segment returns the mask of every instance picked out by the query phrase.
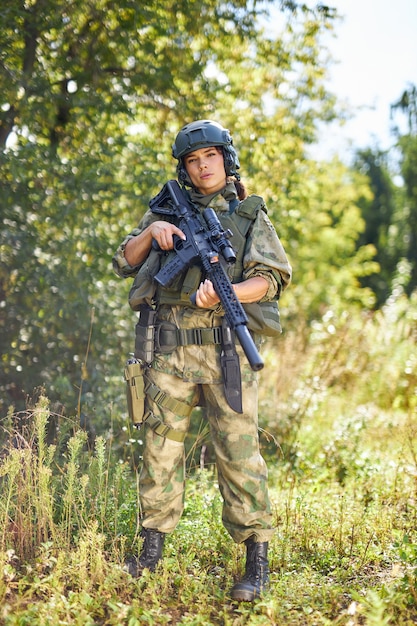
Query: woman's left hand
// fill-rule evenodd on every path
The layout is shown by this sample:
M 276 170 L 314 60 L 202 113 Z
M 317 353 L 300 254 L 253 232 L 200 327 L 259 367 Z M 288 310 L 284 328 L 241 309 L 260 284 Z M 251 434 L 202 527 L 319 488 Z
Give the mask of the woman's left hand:
M 243 303 L 259 302 L 264 296 L 268 289 L 268 282 L 263 276 L 255 276 L 237 284 L 233 284 L 233 289 L 238 300 Z M 221 301 L 215 290 L 212 283 L 208 278 L 205 281 L 201 283 L 196 293 L 195 301 L 196 305 L 202 308 L 210 308 L 216 305 Z
M 204 282 L 200 283 L 200 285 L 196 292 L 195 301 L 197 306 L 203 308 L 210 308 L 218 304 L 220 301 L 219 297 L 216 292 L 211 281 L 207 278 Z

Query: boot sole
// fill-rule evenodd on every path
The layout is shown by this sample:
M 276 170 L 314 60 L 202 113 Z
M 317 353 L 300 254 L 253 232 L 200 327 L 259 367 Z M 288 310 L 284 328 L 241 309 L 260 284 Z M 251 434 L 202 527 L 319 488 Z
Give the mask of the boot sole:
M 231 596 L 232 600 L 247 602 L 252 602 L 259 597 L 259 595 L 250 591 L 240 590 L 236 590 L 231 592 L 230 596 Z

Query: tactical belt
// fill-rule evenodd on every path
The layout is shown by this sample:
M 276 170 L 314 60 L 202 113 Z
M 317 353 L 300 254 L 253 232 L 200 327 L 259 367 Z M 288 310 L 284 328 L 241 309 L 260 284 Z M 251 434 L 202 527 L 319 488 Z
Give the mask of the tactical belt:
M 240 413 L 242 412 L 241 403 L 240 373 L 239 360 L 234 348 L 234 344 L 227 326 L 224 332 L 222 327 L 182 329 L 169 322 L 162 322 L 155 324 L 155 334 L 154 338 L 155 352 L 170 353 L 179 346 L 196 345 L 222 345 L 227 349 L 224 356 L 227 362 L 228 367 L 222 362 L 222 371 L 224 382 L 226 398 L 231 408 Z M 148 397 L 159 406 L 167 409 L 176 415 L 183 417 L 189 417 L 194 407 L 182 401 L 177 400 L 171 397 L 150 381 L 145 382 L 145 392 Z M 149 410 L 143 420 L 154 432 L 163 437 L 179 442 L 183 442 L 186 436 L 185 432 L 178 431 L 166 425 Z
M 155 351 L 170 352 L 179 346 L 196 345 L 218 345 L 222 344 L 222 330 L 221 326 L 210 328 L 193 328 L 189 329 L 177 328 L 170 324 L 162 322 L 156 326 L 155 347 Z

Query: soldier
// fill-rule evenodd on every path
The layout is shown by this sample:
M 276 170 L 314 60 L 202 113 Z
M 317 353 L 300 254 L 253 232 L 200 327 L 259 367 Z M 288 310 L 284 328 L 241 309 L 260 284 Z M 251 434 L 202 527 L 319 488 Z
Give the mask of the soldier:
M 127 559 L 126 566 L 132 576 L 138 577 L 144 568 L 154 571 L 162 556 L 165 535 L 175 530 L 182 514 L 184 503 L 185 458 L 183 441 L 188 429 L 193 408 L 204 404 L 216 460 L 218 482 L 223 501 L 222 522 L 234 541 L 246 544 L 246 567 L 244 577 L 231 588 L 231 599 L 252 602 L 269 583 L 268 543 L 274 532 L 267 482 L 267 467 L 260 453 L 258 434 L 258 374 L 251 369 L 240 345 L 235 343 L 241 374 L 241 411 L 231 399 L 236 392 L 222 374 L 221 356 L 224 327 L 224 311 L 211 281 L 204 276 L 198 264 L 185 269 L 170 287 L 162 287 L 153 278 L 162 265 L 175 255 L 174 239 L 185 237 L 173 212 L 158 213 L 150 209 L 138 225 L 122 242 L 113 259 L 115 271 L 122 277 L 136 277 L 129 298 L 132 309 L 154 311 L 155 343 L 150 365 L 145 374 L 146 399 L 145 403 L 146 427 L 143 463 L 140 474 L 141 532 L 143 542 L 140 556 Z M 214 209 L 223 227 L 232 231 L 231 243 L 236 253 L 236 262 L 227 269 L 235 294 L 245 309 L 254 341 L 259 347 L 262 335 L 276 335 L 280 330 L 277 300 L 291 280 L 291 267 L 261 197 L 248 195 L 238 173 L 240 165 L 229 131 L 212 120 L 199 120 L 182 127 L 175 140 L 172 153 L 177 160 L 178 179 L 191 203 L 201 212 L 208 206 Z M 144 322 L 140 331 L 149 339 L 149 330 Z M 189 298 L 195 292 L 194 305 Z

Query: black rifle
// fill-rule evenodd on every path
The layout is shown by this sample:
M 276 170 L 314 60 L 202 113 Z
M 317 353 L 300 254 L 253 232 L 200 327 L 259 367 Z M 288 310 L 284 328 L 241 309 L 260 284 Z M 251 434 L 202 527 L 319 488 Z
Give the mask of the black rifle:
M 220 254 L 228 264 L 234 263 L 237 258 L 229 240 L 233 233 L 224 230 L 214 210 L 208 207 L 200 214 L 198 210 L 189 203 L 177 181 L 171 180 L 166 183 L 159 194 L 151 200 L 150 205 L 152 212 L 166 215 L 175 215 L 179 218 L 178 226 L 186 236 L 185 241 L 174 234 L 173 238 L 176 255 L 172 260 L 165 264 L 155 276 L 155 280 L 163 287 L 168 287 L 182 271 L 192 265 L 199 264 L 205 274 L 211 281 L 223 307 L 228 323 L 236 334 L 252 369 L 257 371 L 263 368 L 264 364 L 250 333 L 247 327 L 248 319 L 242 305 L 236 296 L 231 282 L 220 260 Z

